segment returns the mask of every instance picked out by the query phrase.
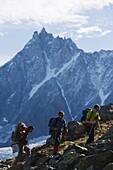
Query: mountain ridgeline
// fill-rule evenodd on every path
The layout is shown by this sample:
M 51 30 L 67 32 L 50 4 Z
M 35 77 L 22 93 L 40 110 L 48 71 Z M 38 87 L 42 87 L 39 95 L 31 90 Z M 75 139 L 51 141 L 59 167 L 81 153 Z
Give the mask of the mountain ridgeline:
M 88 106 L 92 107 L 96 103 L 102 105 L 113 102 L 113 51 L 106 51 L 102 50 L 98 52 L 91 53 L 87 53 L 77 47 L 75 43 L 69 38 L 60 38 L 59 36 L 55 38 L 43 28 L 39 34 L 36 30 L 31 39 L 19 53 L 11 60 L 0 68 L 0 133 L 1 138 L 0 142 L 3 143 L 6 141 L 10 134 L 12 129 L 19 121 L 23 121 L 28 125 L 33 124 L 36 128 L 34 135 L 34 137 L 48 134 L 48 130 L 47 126 L 49 118 L 57 116 L 58 110 L 63 110 L 65 113 L 65 117 L 67 121 L 75 120 L 79 120 L 81 116 L 81 111 Z

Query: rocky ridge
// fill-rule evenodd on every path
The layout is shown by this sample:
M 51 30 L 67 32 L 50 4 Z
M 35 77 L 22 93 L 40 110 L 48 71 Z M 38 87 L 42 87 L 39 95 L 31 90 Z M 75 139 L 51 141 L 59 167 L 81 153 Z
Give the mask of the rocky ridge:
M 33 148 L 32 151 L 31 157 L 29 158 L 29 162 L 26 163 L 24 157 L 23 160 L 15 167 L 13 166 L 14 158 L 5 161 L 1 161 L 0 165 L 0 169 L 3 170 L 56 170 L 66 170 L 64 169 L 71 170 L 112 170 L 113 168 L 113 121 L 112 117 L 113 113 L 113 105 L 112 104 L 102 107 L 102 108 L 100 112 L 101 118 L 101 131 L 96 130 L 95 139 L 93 143 L 88 145 L 85 149 L 84 145 L 87 139 L 87 135 L 84 133 L 84 129 L 83 125 L 79 122 L 74 121 L 69 123 L 68 126 L 69 132 L 70 133 L 65 136 L 61 145 L 60 146 L 60 151 L 58 155 L 54 156 L 52 156 L 52 140 L 48 139 L 45 145 Z M 107 119 L 104 118 L 107 117 Z

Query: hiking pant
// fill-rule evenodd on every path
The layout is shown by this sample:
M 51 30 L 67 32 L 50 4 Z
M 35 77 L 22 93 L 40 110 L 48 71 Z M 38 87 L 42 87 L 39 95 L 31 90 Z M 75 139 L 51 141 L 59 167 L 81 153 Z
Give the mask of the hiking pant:
M 95 129 L 94 125 L 90 126 L 85 126 L 85 129 L 89 137 L 86 142 L 86 146 L 89 142 L 90 143 L 94 141 L 94 129 Z
M 53 153 L 56 154 L 57 154 L 58 150 L 59 150 L 59 146 L 61 141 L 61 134 L 56 132 L 55 131 L 52 135 L 52 136 L 54 140 L 54 144 Z
M 17 156 L 14 164 L 18 164 L 16 163 L 22 160 L 20 159 L 22 159 L 25 152 L 26 155 L 26 160 L 27 162 L 29 158 L 31 153 L 30 154 L 30 150 L 29 147 L 28 147 L 22 143 L 18 143 L 19 149 L 18 156 Z
M 55 132 L 51 134 L 53 135 L 52 136 L 54 140 L 54 146 L 59 146 L 61 141 L 61 134 L 57 132 Z

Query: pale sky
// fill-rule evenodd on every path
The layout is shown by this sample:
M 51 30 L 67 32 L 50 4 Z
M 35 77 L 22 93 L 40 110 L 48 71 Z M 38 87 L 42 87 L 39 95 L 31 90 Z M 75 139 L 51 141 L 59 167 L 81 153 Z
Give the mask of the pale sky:
M 59 35 L 63 37 L 70 37 L 76 44 L 80 48 L 87 52 L 98 51 L 102 49 L 109 50 L 113 50 L 113 0 L 0 0 L 0 66 L 2 65 L 16 55 L 32 37 L 33 32 L 37 30 L 39 32 L 44 26 L 48 32 L 53 33 L 54 36 Z

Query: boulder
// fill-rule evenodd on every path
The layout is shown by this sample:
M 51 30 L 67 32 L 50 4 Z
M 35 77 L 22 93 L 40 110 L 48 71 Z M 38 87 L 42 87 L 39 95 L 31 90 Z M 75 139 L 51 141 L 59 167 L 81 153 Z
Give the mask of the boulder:
M 106 151 L 101 153 L 95 154 L 89 156 L 83 157 L 85 158 L 80 159 L 78 164 L 76 164 L 75 168 L 77 168 L 77 170 L 84 170 L 88 168 L 92 165 L 92 166 L 105 167 L 105 165 L 107 165 L 109 163 L 113 162 L 113 151 L 109 150 L 110 151 Z
M 100 153 L 104 151 L 111 150 L 112 150 L 113 146 L 110 140 L 99 140 L 94 143 L 92 143 L 88 145 L 87 144 L 88 154 L 91 154 L 89 155 Z
M 74 151 L 69 151 L 69 152 L 64 154 L 63 156 L 63 160 L 59 162 L 58 167 L 57 169 L 60 170 L 70 169 L 73 170 L 76 163 L 80 155 L 80 154 Z
M 109 129 L 109 131 L 108 129 L 104 136 L 107 138 L 110 136 L 111 138 L 112 136 L 110 135 L 113 135 L 113 127 L 112 125 Z
M 113 119 L 113 104 L 108 104 L 110 105 L 104 106 L 102 107 L 100 111 L 101 120 L 106 121 Z
M 37 161 L 35 165 L 39 167 L 40 166 L 45 165 L 43 164 L 47 163 L 50 158 L 46 156 L 46 157 L 41 158 Z
M 33 165 L 34 167 L 36 163 L 39 158 L 36 156 L 32 156 L 34 157 L 31 157 L 29 161 L 29 165 L 32 167 Z
M 112 170 L 113 168 L 113 163 L 109 163 L 103 170 Z
M 48 162 L 51 167 L 54 167 L 52 166 L 57 167 L 58 163 L 62 160 L 63 160 L 63 156 L 59 154 L 54 156 L 53 157 L 53 158 L 49 160 L 51 161 Z
M 86 169 L 87 170 L 94 170 L 94 166 L 91 165 L 91 166 Z
M 68 129 L 69 133 L 68 133 L 70 141 L 71 140 L 72 140 L 80 138 L 82 135 L 83 137 L 84 132 L 85 134 L 85 129 L 83 124 L 79 122 L 73 121 L 71 122 L 69 122 L 68 125 Z
M 86 154 L 88 151 L 88 149 L 79 145 L 75 144 L 71 145 L 69 145 L 65 151 L 65 152 L 69 152 L 68 151 L 73 149 L 78 153 L 82 154 Z

